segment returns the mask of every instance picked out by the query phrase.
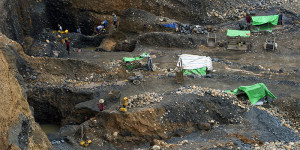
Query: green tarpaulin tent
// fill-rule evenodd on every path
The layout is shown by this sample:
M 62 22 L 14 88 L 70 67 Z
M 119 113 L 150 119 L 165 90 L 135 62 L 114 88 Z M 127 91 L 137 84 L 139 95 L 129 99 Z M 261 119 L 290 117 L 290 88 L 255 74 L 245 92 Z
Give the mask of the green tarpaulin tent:
M 183 74 L 186 75 L 190 75 L 194 74 L 199 75 L 206 75 L 207 74 L 206 71 L 207 67 L 202 67 L 204 68 L 194 69 L 183 69 Z
M 250 35 L 250 31 L 248 30 L 234 30 L 228 29 L 227 32 L 227 36 L 235 37 L 238 36 L 245 37 L 249 37 Z
M 138 57 L 123 57 L 123 61 L 125 62 L 129 62 L 137 60 L 140 60 L 150 55 L 146 53 L 144 53 Z
M 146 57 L 150 57 L 150 55 L 146 53 L 144 53 L 138 57 L 123 57 L 123 61 L 126 62 L 131 62 L 136 60 L 140 60 L 146 58 Z M 129 70 L 132 70 L 135 66 L 136 68 L 136 66 L 130 63 L 125 66 L 127 66 Z
M 267 88 L 264 83 L 257 83 L 257 84 L 249 86 L 240 86 L 237 90 L 236 88 L 233 92 L 231 91 L 225 91 L 228 93 L 239 94 L 241 92 L 245 92 L 247 95 L 251 103 L 251 104 L 255 105 L 257 101 L 266 96 L 268 97 L 266 98 L 276 99 L 276 98 Z
M 255 31 L 268 31 L 272 32 L 273 28 L 273 26 L 277 25 L 278 23 L 279 15 L 271 15 L 269 16 L 252 16 L 252 21 L 253 21 L 252 25 L 254 26 L 253 29 Z
M 264 24 L 269 23 L 273 25 L 277 25 L 279 17 L 279 15 L 272 15 L 268 16 L 253 16 L 251 17 L 253 22 L 252 25 L 260 25 Z

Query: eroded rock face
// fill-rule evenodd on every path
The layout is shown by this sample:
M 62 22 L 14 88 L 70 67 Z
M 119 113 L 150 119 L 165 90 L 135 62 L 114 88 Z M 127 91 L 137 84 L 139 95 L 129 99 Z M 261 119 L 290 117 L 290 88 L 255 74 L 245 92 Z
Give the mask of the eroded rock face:
M 24 40 L 24 37 L 28 35 L 32 36 L 37 34 L 40 33 L 43 28 L 47 28 L 48 24 L 47 20 L 45 16 L 45 4 L 34 0 L 5 0 L 0 2 L 0 12 L 1 16 L 0 21 L 0 31 L 8 37 L 20 43 Z
M 19 43 L 23 42 L 25 36 L 37 36 L 43 29 L 48 28 L 58 30 L 58 24 L 62 24 L 63 30 L 67 29 L 71 32 L 76 32 L 77 27 L 80 27 L 83 34 L 92 35 L 95 31 L 95 27 L 105 20 L 108 20 L 108 28 L 112 27 L 113 19 L 112 13 L 117 14 L 120 27 L 121 26 L 126 26 L 121 29 L 132 28 L 138 31 L 143 31 L 143 24 L 158 24 L 160 19 L 164 20 L 167 18 L 173 21 L 177 21 L 183 23 L 203 25 L 224 22 L 227 20 L 237 20 L 245 17 L 247 13 L 254 14 L 256 9 L 268 9 L 272 7 L 284 6 L 281 1 L 276 1 L 262 2 L 259 0 L 251 0 L 253 1 L 243 0 L 215 1 L 189 0 L 170 0 L 166 1 L 152 0 L 145 0 L 141 1 L 135 0 L 115 0 L 107 1 L 91 0 L 87 1 L 71 0 L 5 0 L 0 2 L 0 11 L 1 15 L 0 22 L 0 31 L 10 38 L 19 42 Z M 147 29 L 153 31 L 151 30 L 157 31 L 156 26 L 152 26 Z M 300 5 L 295 2 L 291 2 L 291 5 Z M 136 26 L 134 28 L 129 22 Z
M 0 33 L 0 83 L 1 81 L 0 92 L 1 97 L 0 100 L 1 104 L 0 107 L 0 141 L 1 139 L 0 149 L 14 149 L 18 148 L 23 149 L 52 149 L 52 147 L 46 136 L 37 123 L 35 123 L 32 113 L 28 104 L 26 96 L 22 87 L 19 83 L 17 78 L 22 79 L 18 76 L 18 72 L 16 67 L 17 57 L 16 52 L 21 50 L 21 46 L 16 42 L 9 39 L 7 37 Z
M 37 122 L 42 123 L 52 123 L 60 125 L 71 124 L 79 124 L 85 121 L 84 118 L 85 116 L 90 117 L 94 116 L 97 112 L 75 109 L 75 105 L 81 102 L 87 101 L 93 98 L 93 93 L 89 92 L 79 92 L 73 91 L 67 88 L 61 87 L 49 86 L 47 87 L 28 87 L 29 91 L 27 92 L 28 96 L 28 102 L 34 109 L 34 116 Z

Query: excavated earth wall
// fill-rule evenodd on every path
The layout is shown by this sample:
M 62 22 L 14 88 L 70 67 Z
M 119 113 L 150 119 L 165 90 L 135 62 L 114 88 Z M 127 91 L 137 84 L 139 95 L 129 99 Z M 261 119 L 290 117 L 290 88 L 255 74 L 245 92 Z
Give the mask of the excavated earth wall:
M 207 93 L 201 97 L 196 94 L 179 95 L 172 93 L 164 95 L 164 100 L 159 104 L 149 104 L 149 107 L 137 108 L 129 109 L 129 113 L 113 112 L 104 112 L 100 114 L 98 122 L 100 125 L 100 135 L 106 135 L 103 138 L 109 141 L 116 141 L 120 144 L 133 143 L 138 144 L 142 142 L 149 142 L 155 139 L 167 139 L 176 136 L 183 136 L 186 134 L 199 130 L 204 130 L 208 131 L 218 124 L 235 124 L 240 122 L 240 116 L 244 113 L 242 109 L 232 103 L 233 100 L 228 97 L 214 97 Z M 118 136 L 114 136 L 114 134 L 118 133 Z
M 4 35 L 0 33 L 0 61 L 1 59 L 0 68 L 0 83 L 1 81 L 0 92 L 1 97 L 0 100 L 1 103 L 0 108 L 0 138 L 1 140 L 0 149 L 52 149 L 52 146 L 38 124 L 35 121 L 30 108 L 27 101 L 27 96 L 24 87 L 21 86 L 22 78 L 19 74 L 16 66 L 17 62 L 20 58 L 17 54 L 17 52 L 22 50 L 21 46 L 16 42 L 9 39 Z

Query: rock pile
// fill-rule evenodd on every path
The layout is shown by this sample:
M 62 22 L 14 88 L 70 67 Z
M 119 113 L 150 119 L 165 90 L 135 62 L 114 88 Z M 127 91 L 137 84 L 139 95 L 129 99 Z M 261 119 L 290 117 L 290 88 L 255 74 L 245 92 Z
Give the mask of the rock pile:
M 255 150 L 266 149 L 282 149 L 293 150 L 297 150 L 300 146 L 300 142 L 298 141 L 296 142 L 265 142 L 263 146 L 260 146 L 256 145 L 252 148 Z
M 242 102 L 243 101 L 238 100 L 236 96 L 234 94 L 228 93 L 227 93 L 223 90 L 207 88 L 205 88 L 193 85 L 194 86 L 182 87 L 178 89 L 177 89 L 175 93 L 180 95 L 187 94 L 197 94 L 199 96 L 210 95 L 214 97 L 219 97 L 223 99 L 230 100 L 232 103 L 233 104 L 238 106 L 243 109 L 247 108 L 249 107 Z
M 162 140 L 159 140 L 155 139 L 154 138 L 153 143 L 154 144 L 151 149 L 153 150 L 158 149 L 172 149 L 176 147 L 176 146 L 180 146 L 184 145 L 189 144 L 189 141 L 188 140 L 178 141 L 177 144 L 169 144 L 166 142 Z
M 231 1 L 221 1 L 217 2 L 213 1 L 209 2 L 211 6 L 215 6 L 216 7 L 211 7 L 207 12 L 207 16 L 210 17 L 215 17 L 222 20 L 229 19 L 238 19 L 245 18 L 246 14 L 255 15 L 256 13 L 256 9 L 261 9 L 265 10 L 270 8 L 277 7 L 286 3 L 298 3 L 295 1 L 288 1 L 280 0 L 264 1 L 254 0 L 250 1 L 244 0 L 238 2 L 233 0 Z
M 106 63 L 106 66 L 110 68 L 116 67 L 120 67 L 122 64 L 122 60 L 113 60 L 110 62 Z
M 298 124 L 294 124 L 290 121 L 289 120 L 286 115 L 285 117 L 283 114 L 279 113 L 281 111 L 277 108 L 272 107 L 270 108 L 266 108 L 261 106 L 257 106 L 258 109 L 266 111 L 270 114 L 280 119 L 282 123 L 282 125 L 286 126 L 288 128 L 292 129 L 295 133 L 299 133 L 300 127 L 300 125 Z M 297 128 L 298 125 L 298 130 Z
M 205 27 L 198 25 L 182 24 L 181 23 L 178 29 L 178 32 L 188 34 L 196 33 L 199 34 L 207 34 L 208 32 L 208 31 L 207 27 Z
M 145 106 L 147 105 L 161 102 L 163 99 L 163 94 L 159 94 L 154 92 L 150 93 L 151 92 L 147 92 L 142 94 L 131 96 L 128 98 L 128 108 L 132 108 Z
M 152 147 L 156 147 L 159 146 L 161 148 L 170 148 L 170 145 L 164 141 L 163 140 L 159 140 L 155 139 L 153 141 L 154 146 Z
M 62 138 L 62 140 L 55 140 L 51 141 L 51 143 L 52 145 L 64 143 L 65 142 Z
M 230 99 L 237 98 L 234 95 L 226 93 L 225 91 L 219 90 L 217 89 L 205 88 L 193 85 L 193 86 L 182 87 L 178 89 L 177 89 L 175 93 L 180 95 L 185 94 L 196 94 L 200 96 L 204 96 L 206 94 L 210 95 L 214 97 L 220 97 L 226 99 Z

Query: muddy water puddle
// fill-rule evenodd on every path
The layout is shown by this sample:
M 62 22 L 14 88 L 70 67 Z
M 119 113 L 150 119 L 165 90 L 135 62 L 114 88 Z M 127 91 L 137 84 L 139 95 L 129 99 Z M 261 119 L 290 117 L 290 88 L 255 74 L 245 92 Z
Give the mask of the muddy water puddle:
M 53 124 L 40 124 L 41 127 L 43 131 L 47 134 L 51 133 L 55 133 L 55 132 L 59 131 L 60 127 L 60 126 Z

